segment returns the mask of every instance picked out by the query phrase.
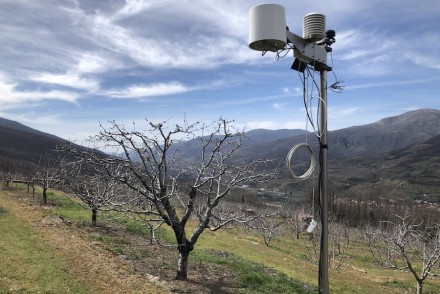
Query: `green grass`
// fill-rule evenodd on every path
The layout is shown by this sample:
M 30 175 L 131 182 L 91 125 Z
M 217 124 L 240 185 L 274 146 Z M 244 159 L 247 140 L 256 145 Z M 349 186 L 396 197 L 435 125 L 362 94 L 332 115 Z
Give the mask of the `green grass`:
M 249 293 L 310 293 L 317 288 L 317 264 L 310 262 L 309 255 L 311 246 L 306 234 L 302 234 L 299 240 L 283 237 L 278 240 L 271 242 L 269 247 L 265 246 L 260 238 L 244 230 L 234 229 L 212 232 L 207 230 L 203 233 L 190 256 L 190 262 L 204 261 L 223 265 L 238 273 L 237 282 Z M 411 274 L 378 267 L 360 236 L 352 238 L 349 253 L 351 257 L 350 266 L 346 266 L 344 270 L 329 270 L 331 293 L 363 294 L 372 293 L 401 293 L 415 290 L 415 281 Z M 81 224 L 91 224 L 91 212 L 74 201 L 65 198 L 62 194 L 51 193 L 48 200 L 54 204 L 54 211 L 65 219 Z M 119 215 L 103 214 L 98 212 L 98 222 L 113 218 L 113 222 L 124 227 L 128 233 L 146 238 L 150 238 L 150 232 L 146 225 L 136 220 Z M 100 235 L 95 237 L 97 241 L 105 243 L 109 249 L 116 253 L 123 253 L 124 245 L 116 238 L 105 235 Z M 424 293 L 440 293 L 440 283 L 438 279 L 428 278 L 424 283 Z M 165 226 L 156 233 L 164 242 L 173 243 L 174 239 L 173 232 Z M 145 248 L 144 251 L 129 255 L 138 258 L 150 255 Z M 368 273 L 351 269 L 351 265 Z M 0 216 L 5 214 L 0 208 Z M 188 227 L 188 236 L 192 228 Z M 220 252 L 224 254 L 218 254 L 212 252 Z
M 286 274 L 275 271 L 262 265 L 245 260 L 234 255 L 219 251 L 198 251 L 195 255 L 196 260 L 200 262 L 208 262 L 226 266 L 238 273 L 240 287 L 245 288 L 245 293 L 314 293 L 316 292 L 311 285 L 304 285 L 296 280 L 287 276 Z
M 54 249 L 47 245 L 43 244 L 39 237 L 33 233 L 31 229 L 17 219 L 14 215 L 3 208 L 0 214 L 0 293 L 90 293 L 89 289 L 83 286 L 69 274 L 69 269 L 64 266 L 64 262 L 62 258 L 56 255 Z
M 85 223 L 91 224 L 91 217 L 92 213 L 91 210 L 83 206 L 79 203 L 58 193 L 49 192 L 50 196 L 50 202 L 54 207 L 54 212 L 61 217 L 67 220 L 81 224 L 87 224 Z

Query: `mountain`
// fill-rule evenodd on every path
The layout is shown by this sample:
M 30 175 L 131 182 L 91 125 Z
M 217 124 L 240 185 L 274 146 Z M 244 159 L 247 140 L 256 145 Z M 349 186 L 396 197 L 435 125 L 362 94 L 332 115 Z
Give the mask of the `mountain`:
M 414 144 L 421 143 L 437 135 L 440 135 L 440 110 L 428 109 L 420 109 L 397 116 L 386 118 L 370 124 L 360 126 L 356 126 L 328 132 L 329 159 L 338 159 L 371 156 L 375 154 L 393 151 Z M 296 144 L 305 142 L 309 143 L 316 154 L 318 153 L 318 141 L 313 133 L 309 133 L 306 138 L 304 131 L 293 136 L 281 138 L 273 140 L 262 138 L 267 135 L 262 132 L 260 137 L 253 136 L 255 144 L 248 144 L 243 146 L 240 150 L 240 155 L 245 157 L 258 158 L 276 158 L 283 161 L 289 150 Z
M 355 189 L 362 191 L 383 187 L 385 193 L 404 186 L 406 195 L 419 194 L 436 195 L 440 182 L 440 110 L 428 109 L 422 109 L 383 119 L 373 123 L 328 132 L 329 160 L 329 181 L 346 189 Z M 236 154 L 236 160 L 253 159 L 275 159 L 284 161 L 290 148 L 299 143 L 308 142 L 318 158 L 318 141 L 313 133 L 307 133 L 303 130 L 274 130 L 257 129 L 246 132 L 246 138 Z M 38 131 L 13 121 L 0 119 L 0 156 L 29 161 L 36 161 L 44 154 L 53 152 L 57 145 L 67 143 L 67 141 L 52 135 Z M 172 150 L 187 160 L 196 160 L 200 153 L 199 138 L 176 144 Z M 277 182 L 269 184 L 281 191 L 300 190 L 306 181 L 301 184 L 293 180 L 284 168 L 280 168 L 281 174 Z M 307 168 L 309 163 L 309 154 L 305 152 L 297 152 L 294 156 L 295 167 Z
M 376 155 L 398 150 L 416 144 L 420 144 L 433 137 L 440 134 L 440 110 L 430 109 L 420 109 L 396 116 L 385 118 L 373 123 L 360 126 L 356 126 L 328 132 L 329 160 L 339 160 L 361 158 L 367 157 L 372 158 Z M 241 146 L 236 153 L 237 160 L 258 159 L 275 159 L 283 162 L 290 149 L 298 143 L 309 143 L 317 158 L 319 151 L 319 143 L 314 133 L 301 130 L 278 130 L 256 129 L 246 132 Z M 200 155 L 200 138 L 179 143 L 172 147 L 172 152 L 189 161 L 198 159 Z M 309 161 L 309 153 L 301 150 L 294 155 L 295 160 L 301 163 Z
M 0 157 L 20 161 L 28 161 L 37 162 L 42 157 L 49 154 L 54 154 L 57 146 L 69 143 L 68 141 L 53 135 L 36 130 L 16 122 L 2 118 L 0 118 Z M 87 148 L 76 145 L 77 147 L 86 149 Z
M 397 150 L 390 152 L 388 157 L 384 160 L 380 169 L 384 173 L 393 174 L 400 179 L 409 183 L 430 186 L 440 186 L 440 135 L 437 135 L 420 144 L 416 144 Z
M 278 140 L 294 137 L 300 135 L 305 135 L 306 131 L 298 129 L 283 129 L 275 130 L 259 129 L 255 129 L 250 131 L 246 132 L 246 140 L 243 141 L 245 145 L 252 145 L 265 143 L 273 141 Z
M 259 149 L 261 147 L 267 149 L 266 145 L 276 141 L 298 136 L 307 132 L 299 129 L 283 129 L 277 130 L 255 129 L 245 133 L 239 149 L 236 154 L 242 158 L 258 156 L 262 154 Z M 171 149 L 171 153 L 178 153 L 179 157 L 185 158 L 187 160 L 198 160 L 198 156 L 200 156 L 200 137 L 176 144 Z M 214 148 L 213 144 L 210 148 Z
M 424 142 L 432 137 L 440 134 L 440 110 L 428 109 L 421 109 L 402 114 L 402 115 L 386 118 L 374 123 L 361 126 L 356 126 L 331 132 L 329 134 L 329 138 L 328 142 L 329 148 L 329 156 L 334 159 L 347 157 L 366 156 L 376 153 L 387 152 L 405 147 L 410 145 Z

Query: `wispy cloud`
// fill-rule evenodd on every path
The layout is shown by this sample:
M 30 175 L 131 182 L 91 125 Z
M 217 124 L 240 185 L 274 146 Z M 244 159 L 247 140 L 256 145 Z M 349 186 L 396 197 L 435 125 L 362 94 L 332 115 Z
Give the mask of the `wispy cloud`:
M 355 84 L 349 84 L 344 87 L 344 90 L 355 90 L 362 89 L 386 87 L 395 86 L 401 86 L 419 84 L 428 83 L 440 80 L 440 77 L 433 77 L 431 78 L 419 78 L 400 80 L 387 80 L 379 82 L 374 82 Z
M 2 64 L 0 79 L 0 110 L 9 113 L 27 113 L 27 117 L 15 117 L 26 124 L 34 108 L 36 117 L 41 117 L 40 125 L 60 122 L 59 132 L 63 134 L 80 134 L 84 131 L 67 131 L 65 127 L 91 129 L 97 120 L 116 119 L 123 121 L 140 120 L 145 117 L 162 119 L 185 114 L 197 120 L 208 120 L 221 114 L 251 128 L 304 128 L 305 115 L 302 111 L 302 84 L 296 73 L 290 72 L 291 54 L 275 63 L 275 54 L 269 52 L 264 56 L 248 48 L 248 12 L 253 5 L 261 4 L 259 0 L 240 1 L 232 0 L 115 0 L 99 1 L 7 0 L 2 2 L 0 13 L 0 57 Z M 438 61 L 440 36 L 436 29 L 440 1 L 424 0 L 417 6 L 410 0 L 333 1 L 332 0 L 297 2 L 279 1 L 286 9 L 287 22 L 292 32 L 301 35 L 301 18 L 312 10 L 326 13 L 328 29 L 336 29 L 336 43 L 332 45 L 333 68 L 339 79 L 344 81 L 345 91 L 336 98 L 329 93 L 331 124 L 342 126 L 362 122 L 388 114 L 383 112 L 383 97 L 395 97 L 404 85 L 406 91 L 397 102 L 386 99 L 388 109 L 409 108 L 416 103 L 423 107 L 437 107 L 436 91 L 439 80 L 440 65 Z M 410 95 L 416 95 L 419 87 L 423 86 L 423 99 L 411 99 Z M 76 103 L 82 107 L 72 108 L 66 103 Z M 51 113 L 64 113 L 58 117 L 52 117 Z M 104 95 L 111 98 L 102 103 Z M 293 121 L 304 117 L 301 122 Z
M 32 112 L 17 114 L 5 112 L 0 112 L 0 117 L 5 117 L 12 120 L 19 121 L 25 124 L 32 125 L 39 125 L 37 126 L 46 125 L 56 125 L 60 124 L 60 115 L 56 114 L 57 115 L 47 115 L 41 116 L 37 114 L 38 113 L 32 111 Z
M 273 103 L 272 106 L 273 109 L 280 112 L 287 112 L 288 110 L 287 106 L 287 102 L 282 102 L 284 103 Z
M 82 90 L 91 91 L 95 91 L 99 89 L 99 81 L 92 79 L 82 78 L 77 73 L 69 72 L 65 74 L 59 74 L 43 73 L 30 77 L 29 79 L 36 82 L 52 84 L 69 87 Z
M 79 56 L 77 60 L 78 60 L 77 64 L 73 67 L 72 71 L 73 71 L 79 74 L 90 73 L 102 73 L 123 67 L 120 61 L 107 53 L 103 52 L 95 52 L 91 53 L 83 53 Z
M 32 102 L 36 102 L 44 100 L 60 100 L 72 103 L 76 103 L 78 96 L 78 94 L 74 92 L 68 91 L 50 90 L 46 91 L 34 90 L 21 90 L 17 89 L 17 84 L 8 80 L 8 79 L 5 75 L 0 73 L 0 96 L 1 108 L 3 109 L 16 106 L 25 103 Z
M 279 125 L 274 121 L 251 121 L 246 123 L 246 129 L 279 129 Z
M 408 54 L 408 59 L 415 63 L 415 64 L 423 66 L 429 68 L 437 70 L 440 70 L 440 61 L 438 57 L 439 56 L 425 56 L 414 54 Z
M 106 91 L 102 91 L 101 94 L 107 96 L 114 98 L 141 98 L 158 96 L 171 95 L 183 93 L 191 91 L 191 88 L 182 84 L 178 82 L 171 82 L 169 83 L 157 83 L 145 85 L 146 84 L 134 85 L 130 86 L 126 88 L 112 89 Z
M 280 129 L 305 129 L 306 127 L 305 121 L 285 121 L 267 120 L 264 120 L 260 121 L 250 121 L 245 124 L 245 129 L 269 129 L 273 130 Z
M 357 113 L 361 108 L 359 107 L 352 107 L 350 108 L 339 108 L 333 109 L 335 108 L 330 108 L 328 112 L 334 117 L 340 118 L 342 117 L 351 116 Z

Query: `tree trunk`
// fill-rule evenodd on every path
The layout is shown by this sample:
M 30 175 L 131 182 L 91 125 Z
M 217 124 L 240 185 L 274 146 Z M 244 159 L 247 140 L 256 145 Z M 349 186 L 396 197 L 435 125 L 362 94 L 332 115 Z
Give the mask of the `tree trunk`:
M 92 209 L 92 226 L 96 226 L 97 218 L 97 209 L 93 208 Z
M 154 240 L 155 242 L 155 233 L 153 228 L 151 225 L 150 230 L 150 245 L 154 244 L 153 243 Z
M 187 279 L 187 278 L 188 259 L 190 251 L 186 249 L 179 249 L 179 253 L 178 268 L 176 278 L 176 280 L 180 280 Z
M 46 205 L 47 203 L 47 188 L 44 188 L 43 186 L 43 204 Z
M 417 294 L 422 294 L 423 290 L 422 292 L 422 281 L 418 280 L 417 283 Z

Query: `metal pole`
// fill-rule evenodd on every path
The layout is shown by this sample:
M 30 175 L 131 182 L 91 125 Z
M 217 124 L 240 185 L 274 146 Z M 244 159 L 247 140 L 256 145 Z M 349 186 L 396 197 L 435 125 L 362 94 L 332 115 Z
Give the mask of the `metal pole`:
M 325 69 L 320 71 L 320 100 L 319 104 L 320 110 L 320 131 L 321 135 L 320 140 L 320 177 L 319 181 L 321 221 L 321 239 L 320 248 L 319 271 L 319 294 L 329 294 L 328 263 L 328 183 L 327 176 L 328 172 L 327 168 L 328 158 L 327 133 L 327 69 Z

